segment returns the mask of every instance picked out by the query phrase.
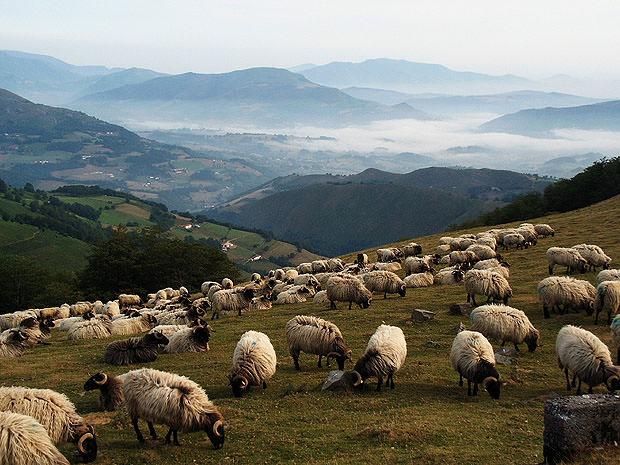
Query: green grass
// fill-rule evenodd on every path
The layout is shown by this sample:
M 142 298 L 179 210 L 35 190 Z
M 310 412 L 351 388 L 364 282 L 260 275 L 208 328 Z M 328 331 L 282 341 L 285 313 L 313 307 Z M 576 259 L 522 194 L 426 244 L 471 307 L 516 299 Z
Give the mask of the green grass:
M 104 208 L 107 206 L 111 207 L 126 202 L 124 198 L 104 195 L 100 196 L 85 197 L 83 196 L 78 196 L 56 195 L 62 202 L 69 203 L 76 203 L 92 207 L 96 209 L 100 208 Z
M 115 225 L 131 223 L 136 223 L 140 226 L 151 226 L 155 223 L 149 221 L 150 209 L 142 204 L 137 204 L 133 202 L 118 203 L 111 209 L 102 211 L 99 219 L 102 224 L 107 225 Z
M 447 314 L 450 303 L 465 301 L 462 285 L 410 290 L 405 298 L 375 298 L 370 309 L 349 311 L 341 304 L 336 312 L 319 308 L 309 302 L 246 315 L 223 317 L 213 325 L 216 331 L 206 354 L 162 355 L 151 367 L 186 375 L 201 384 L 225 416 L 227 441 L 222 451 L 213 451 L 204 433 L 180 434 L 181 449 L 153 442 L 139 446 L 125 413 L 98 413 L 96 393 L 81 394 L 83 382 L 98 369 L 117 374 L 127 369 L 107 366 L 101 359 L 108 340 L 71 343 L 56 329 L 50 346 L 34 348 L 15 363 L 3 363 L 1 384 L 52 388 L 67 394 L 89 421 L 96 425 L 100 452 L 97 464 L 111 464 L 274 463 L 333 464 L 337 463 L 504 464 L 533 464 L 542 462 L 543 402 L 554 395 L 566 395 L 562 374 L 555 359 L 554 342 L 558 330 L 565 324 L 580 324 L 610 344 L 609 328 L 593 325 L 592 318 L 580 313 L 544 320 L 536 295 L 536 283 L 547 275 L 545 251 L 551 245 L 572 245 L 582 242 L 600 244 L 611 257 L 620 257 L 620 196 L 580 211 L 543 218 L 557 229 L 555 238 L 542 239 L 536 247 L 506 254 L 512 265 L 510 281 L 515 294 L 510 304 L 525 311 L 541 333 L 542 348 L 533 353 L 521 353 L 513 366 L 497 366 L 505 383 L 500 401 L 493 401 L 486 393 L 476 398 L 468 398 L 447 358 L 457 324 L 468 319 Z M 315 357 L 301 356 L 302 372 L 295 372 L 283 337 L 285 323 L 296 314 L 312 314 L 331 320 L 339 326 L 356 359 L 362 354 L 369 337 L 381 322 L 402 327 L 408 343 L 408 356 L 402 369 L 395 375 L 396 389 L 375 393 L 373 382 L 363 392 L 347 395 L 319 391 L 329 369 L 317 369 Z M 234 346 L 242 333 L 250 329 L 263 331 L 270 337 L 278 355 L 278 369 L 267 390 L 257 389 L 242 399 L 233 398 L 226 379 Z M 437 312 L 436 321 L 414 324 L 409 321 L 412 308 L 423 308 Z M 433 249 L 439 235 L 417 239 L 427 251 Z M 581 463 L 604 463 L 595 455 Z M 594 283 L 594 272 L 584 276 Z M 64 446 L 63 451 L 69 454 L 73 448 Z M 163 435 L 167 429 L 160 426 L 157 430 Z

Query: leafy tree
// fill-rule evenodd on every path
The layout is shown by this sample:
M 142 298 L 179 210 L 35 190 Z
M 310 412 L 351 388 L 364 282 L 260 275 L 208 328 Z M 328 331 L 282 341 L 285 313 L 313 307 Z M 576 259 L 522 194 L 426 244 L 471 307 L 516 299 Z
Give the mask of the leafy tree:
M 35 191 L 34 186 L 29 182 L 25 184 L 23 189 L 27 192 L 34 193 Z
M 8 190 L 8 185 L 5 181 L 0 178 L 0 193 L 6 193 Z

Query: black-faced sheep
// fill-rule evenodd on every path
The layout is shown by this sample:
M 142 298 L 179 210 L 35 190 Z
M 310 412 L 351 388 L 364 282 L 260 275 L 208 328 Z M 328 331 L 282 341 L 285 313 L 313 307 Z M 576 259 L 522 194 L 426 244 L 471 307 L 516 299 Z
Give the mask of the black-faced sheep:
M 441 270 L 435 274 L 433 281 L 435 285 L 449 285 L 458 284 L 463 281 L 465 272 L 457 267 L 449 267 Z
M 357 254 L 357 255 L 355 263 L 359 266 L 363 268 L 367 266 L 369 263 L 369 258 L 367 254 L 363 253 L 362 253 Z
M 99 400 L 101 408 L 106 411 L 114 411 L 120 408 L 124 405 L 124 393 L 123 389 L 124 375 L 114 376 L 101 372 L 99 372 L 91 376 L 85 383 L 83 389 L 86 391 L 99 390 L 100 392 Z
M 336 309 L 336 302 L 340 301 L 349 303 L 349 311 L 354 301 L 361 308 L 369 308 L 372 300 L 372 294 L 364 285 L 360 280 L 354 277 L 336 276 L 332 276 L 327 282 L 326 289 L 328 298 L 330 302 L 330 308 Z
M 422 257 L 409 256 L 404 260 L 403 266 L 406 275 L 417 273 L 421 273 L 426 272 L 431 270 L 431 264 L 429 264 L 429 261 Z
M 467 301 L 477 305 L 475 301 L 475 296 L 480 295 L 487 296 L 487 303 L 494 301 L 500 301 L 507 304 L 510 297 L 512 297 L 512 290 L 507 280 L 501 274 L 487 270 L 479 270 L 473 269 L 465 273 L 464 280 L 465 289 L 467 293 Z
M 133 335 L 148 331 L 158 324 L 157 318 L 150 314 L 146 313 L 138 316 L 132 316 L 113 320 L 111 326 L 111 335 Z
M 617 314 L 620 310 L 620 281 L 603 281 L 597 286 L 594 306 L 595 314 L 595 324 L 598 324 L 599 313 L 603 311 L 607 311 L 607 324 L 611 324 L 611 317 Z
M 483 305 L 472 310 L 470 317 L 472 324 L 471 330 L 482 333 L 486 337 L 500 342 L 503 347 L 506 342 L 513 343 L 517 352 L 519 344 L 526 343 L 530 352 L 535 351 L 538 346 L 539 332 L 531 323 L 528 317 L 523 311 L 504 305 Z
M 105 362 L 114 365 L 125 365 L 137 363 L 146 363 L 156 361 L 158 354 L 157 350 L 159 346 L 168 344 L 168 338 L 160 333 L 148 333 L 139 339 L 139 337 L 122 340 L 114 341 L 107 346 L 104 356 Z
M 209 351 L 209 342 L 211 335 L 212 329 L 209 325 L 203 326 L 198 324 L 197 326 L 189 327 L 181 329 L 168 336 L 168 342 L 164 349 L 168 353 L 202 352 Z
M 599 284 L 604 281 L 620 281 L 620 269 L 610 269 L 606 270 L 603 270 L 597 274 L 597 283 L 600 283 Z
M 552 247 L 547 250 L 546 254 L 549 266 L 549 274 L 552 275 L 554 270 L 555 265 L 566 266 L 566 271 L 568 275 L 575 272 L 586 273 L 587 262 L 580 254 L 577 250 L 570 248 Z
M 0 357 L 12 358 L 21 356 L 29 346 L 27 344 L 28 336 L 18 329 L 14 328 L 3 331 L 0 335 Z
M 370 338 L 365 352 L 356 363 L 354 370 L 358 372 L 361 376 L 363 381 L 374 376 L 378 378 L 377 391 L 380 391 L 383 384 L 383 378 L 386 377 L 386 385 L 393 389 L 395 385 L 393 377 L 396 372 L 400 369 L 405 360 L 407 353 L 407 347 L 405 338 L 402 330 L 396 326 L 380 325 L 375 332 Z
M 371 293 L 375 292 L 384 294 L 384 299 L 387 299 L 387 294 L 398 294 L 403 298 L 406 294 L 406 284 L 395 274 L 388 271 L 372 271 L 362 275 L 364 285 Z
M 590 316 L 594 310 L 594 302 L 596 295 L 596 289 L 588 281 L 575 279 L 571 277 L 563 276 L 551 276 L 540 281 L 537 287 L 539 298 L 543 306 L 544 315 L 545 319 L 550 317 L 550 310 L 557 309 L 561 313 L 565 313 L 570 309 L 577 311 L 583 310 Z M 563 309 L 559 308 L 562 304 Z
M 536 232 L 539 237 L 545 237 L 552 236 L 556 235 L 554 230 L 550 225 L 546 224 L 535 224 L 534 227 L 535 232 Z
M 495 366 L 495 355 L 491 345 L 484 335 L 478 332 L 465 330 L 458 333 L 453 342 L 450 354 L 450 360 L 453 368 L 459 375 L 459 386 L 463 387 L 463 378 L 467 379 L 468 387 L 468 396 L 476 396 L 478 393 L 478 385 L 482 384 L 493 399 L 499 399 L 501 390 L 500 375 Z M 472 392 L 471 386 L 472 382 L 474 384 Z
M 574 249 L 578 251 L 579 253 L 587 262 L 590 270 L 596 270 L 597 267 L 601 267 L 604 269 L 608 269 L 610 264 L 612 260 L 611 257 L 607 256 L 604 252 L 599 246 L 590 244 L 579 244 L 572 247 Z
M 270 379 L 275 373 L 277 360 L 275 351 L 267 335 L 263 333 L 254 331 L 247 331 L 241 337 L 236 346 L 233 354 L 232 365 L 229 375 L 229 382 L 235 397 L 240 397 L 253 386 L 261 386 L 265 389 L 267 385 L 266 381 Z

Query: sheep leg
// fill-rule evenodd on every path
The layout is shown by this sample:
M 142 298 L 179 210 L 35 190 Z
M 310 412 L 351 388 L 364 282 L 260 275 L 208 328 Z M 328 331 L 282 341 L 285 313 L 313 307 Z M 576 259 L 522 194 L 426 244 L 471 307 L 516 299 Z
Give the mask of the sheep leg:
M 591 385 L 589 385 L 588 393 L 591 394 L 593 393 L 593 386 Z
M 543 305 L 543 311 L 545 320 L 546 319 L 550 318 L 550 313 L 548 307 L 545 305 Z
M 468 396 L 471 396 L 472 395 L 471 386 L 471 382 L 468 378 L 467 382 L 468 392 L 467 391 Z
M 393 378 L 393 374 L 392 372 L 389 376 L 390 385 L 390 389 L 394 389 L 395 388 L 395 384 Z
M 330 301 L 330 309 L 336 310 L 334 309 L 336 309 L 336 305 L 334 301 Z
M 514 342 L 514 347 L 516 352 L 520 352 L 520 350 L 517 344 L 515 343 Z
M 488 296 L 486 303 L 488 304 L 490 303 L 492 298 L 490 297 L 492 296 Z
M 300 371 L 299 360 L 299 352 L 293 353 L 295 352 L 291 352 L 291 355 L 293 359 L 295 366 L 296 370 Z
M 475 294 L 472 294 L 471 297 L 471 301 L 473 305 L 473 306 L 477 307 L 477 304 L 475 300 Z
M 263 389 L 267 389 L 267 384 L 265 380 L 263 380 L 262 385 Z
M 473 396 L 477 396 L 478 394 L 478 383 L 474 383 Z
M 385 292 L 384 295 L 384 299 L 387 299 L 387 292 Z
M 574 373 L 571 385 L 573 388 L 576 387 L 576 383 L 577 375 L 575 374 Z
M 145 441 L 143 436 L 139 428 L 138 422 L 138 418 L 137 417 L 133 417 L 135 418 L 132 418 L 132 424 L 136 433 L 137 438 L 139 442 L 143 443 Z
M 594 322 L 596 326 L 598 324 L 599 312 L 600 314 L 599 310 L 597 310 L 595 316 L 595 322 Z
M 149 431 L 149 433 L 153 439 L 157 439 L 157 434 L 154 428 L 154 426 L 152 422 L 148 421 L 147 423 Z
M 352 301 L 349 301 L 349 305 L 348 309 L 351 310 L 352 308 Z
M 566 367 L 564 370 L 565 377 L 566 379 L 566 383 L 567 391 L 570 391 L 571 389 L 571 384 L 569 379 L 568 370 Z
M 171 441 L 170 441 L 173 429 L 171 428 L 170 427 L 165 437 L 165 444 L 170 444 Z
M 469 304 L 471 297 L 471 296 L 468 292 L 467 297 L 467 301 Z
M 577 395 L 581 395 L 582 391 L 581 390 L 581 386 L 582 382 L 580 378 L 579 381 L 577 389 Z
M 175 430 L 173 432 L 173 442 L 175 446 L 180 446 L 180 444 L 178 440 L 178 432 L 179 431 Z
M 383 377 L 379 376 L 378 379 L 376 391 L 380 392 L 383 384 Z
M 318 362 L 318 368 L 322 368 L 322 355 L 319 355 Z M 328 364 L 329 366 L 329 362 L 328 360 Z
M 462 387 L 463 385 L 463 379 L 462 374 L 459 373 L 459 386 Z

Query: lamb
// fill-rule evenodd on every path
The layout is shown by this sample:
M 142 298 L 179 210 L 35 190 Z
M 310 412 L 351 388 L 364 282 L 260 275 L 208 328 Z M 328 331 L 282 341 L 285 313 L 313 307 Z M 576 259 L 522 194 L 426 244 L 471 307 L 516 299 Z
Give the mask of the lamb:
M 407 288 L 414 288 L 429 287 L 433 285 L 434 281 L 434 277 L 433 273 L 429 272 L 422 273 L 417 273 L 406 276 L 403 280 Z
M 395 248 L 384 248 L 380 249 L 377 249 L 376 253 L 378 258 L 378 261 L 383 263 L 392 262 L 400 262 L 400 260 L 403 255 L 401 251 Z
M 237 344 L 233 354 L 232 365 L 229 375 L 229 382 L 235 397 L 241 397 L 245 391 L 249 390 L 251 386 L 262 386 L 264 390 L 267 386 L 266 381 L 270 379 L 274 374 L 276 370 L 276 353 L 267 335 L 263 333 L 254 331 L 247 331 L 241 337 Z
M 616 315 L 620 310 L 620 281 L 603 281 L 596 287 L 596 295 L 594 305 L 595 315 L 595 324 L 598 324 L 598 318 L 601 311 L 607 311 L 607 324 L 611 324 L 611 317 Z
M 17 328 L 13 328 L 3 331 L 0 335 L 0 358 L 6 357 L 9 358 L 19 357 L 24 353 L 28 346 L 27 344 L 28 336 Z
M 197 326 L 184 328 L 171 334 L 168 338 L 168 342 L 164 349 L 165 353 L 205 352 L 209 350 L 209 342 L 212 330 L 212 328 L 208 325 L 204 326 L 198 324 Z
M 525 342 L 530 352 L 535 351 L 538 346 L 539 332 L 531 323 L 525 313 L 515 308 L 504 305 L 484 305 L 474 309 L 471 313 L 470 317 L 472 324 L 471 330 L 482 333 L 485 337 L 496 340 L 501 343 L 503 347 L 506 342 L 513 343 L 517 351 L 519 350 L 518 345 Z
M 0 413 L 0 465 L 69 465 L 69 461 L 62 455 L 50 439 L 44 427 L 32 417 L 7 411 Z
M 99 400 L 101 408 L 106 411 L 113 411 L 117 410 L 123 406 L 125 401 L 123 387 L 124 375 L 114 376 L 101 372 L 99 372 L 91 376 L 85 383 L 83 389 L 85 391 L 100 390 L 100 395 Z
M 94 318 L 76 323 L 70 327 L 67 335 L 68 339 L 73 341 L 77 340 L 92 339 L 106 338 L 111 336 L 112 322 L 109 317 L 102 315 L 102 318 Z
M 167 337 L 160 333 L 148 333 L 140 338 L 137 337 L 124 340 L 118 340 L 111 343 L 107 346 L 104 356 L 105 363 L 116 365 L 126 365 L 136 363 L 146 363 L 156 361 L 158 353 L 157 350 L 159 345 L 166 345 L 169 341 Z
M 560 311 L 560 305 L 565 306 L 561 313 L 565 313 L 568 309 L 578 310 L 585 310 L 588 315 L 592 314 L 594 310 L 594 304 L 596 293 L 596 289 L 587 281 L 564 276 L 551 276 L 540 281 L 537 287 L 539 298 L 543 306 L 544 318 L 550 318 L 550 310 L 557 308 Z
M 566 266 L 566 270 L 568 274 L 578 271 L 582 274 L 586 272 L 587 262 L 580 254 L 577 250 L 570 248 L 552 247 L 547 250 L 546 254 L 549 265 L 549 274 L 552 276 L 555 265 Z
M 457 284 L 463 281 L 464 277 L 464 271 L 456 267 L 450 267 L 440 270 L 434 277 L 434 281 L 433 281 L 435 285 L 448 285 Z
M 600 283 L 599 284 L 604 281 L 620 281 L 620 269 L 610 269 L 606 270 L 603 270 L 597 274 L 597 283 Z
M 133 335 L 148 331 L 158 324 L 157 319 L 152 315 L 146 313 L 136 317 L 120 318 L 112 321 L 111 328 L 111 335 Z
M 616 363 L 620 365 L 620 315 L 616 315 L 612 321 L 610 328 L 612 333 L 612 337 L 617 350 L 616 359 Z
M 589 266 L 590 270 L 596 270 L 596 268 L 600 266 L 604 269 L 608 269 L 612 259 L 604 253 L 604 252 L 600 247 L 596 245 L 586 244 L 579 244 L 572 247 L 573 249 L 577 250 L 582 257 L 586 260 Z
M 299 355 L 302 351 L 310 354 L 319 355 L 318 367 L 321 368 L 322 357 L 325 356 L 329 365 L 330 358 L 335 358 L 338 364 L 339 370 L 344 370 L 345 361 L 351 359 L 351 351 L 347 346 L 338 327 L 334 324 L 326 320 L 311 316 L 298 315 L 287 322 L 285 328 L 285 332 L 290 353 L 293 359 L 296 369 L 300 371 L 299 360 Z
M 138 295 L 126 294 L 120 294 L 118 298 L 118 302 L 121 309 L 123 309 L 134 306 L 139 306 L 141 303 L 141 299 Z
M 474 252 L 470 251 L 454 251 L 449 254 L 449 265 L 452 266 L 459 264 L 466 264 L 472 266 L 475 262 L 479 261 L 478 257 Z
M 179 444 L 177 434 L 181 432 L 191 432 L 201 430 L 206 432 L 215 450 L 223 447 L 225 435 L 222 415 L 217 408 L 209 399 L 203 388 L 188 378 L 171 373 L 145 368 L 125 373 L 124 392 L 128 412 L 139 442 L 144 442 L 144 438 L 138 426 L 139 419 L 146 420 L 150 434 L 155 440 L 157 436 L 153 424 L 163 424 L 170 427 L 164 442 L 169 443 L 172 435 L 175 446 Z
M 431 270 L 431 266 L 425 258 L 409 256 L 405 259 L 404 266 L 405 274 L 408 275 L 416 273 L 421 273 L 426 272 Z
M 479 332 L 473 331 L 463 330 L 456 335 L 451 348 L 450 359 L 453 368 L 459 375 L 459 386 L 463 387 L 463 378 L 467 379 L 468 389 L 468 396 L 476 396 L 478 393 L 478 385 L 482 384 L 489 394 L 494 399 L 499 399 L 501 390 L 500 375 L 495 366 L 495 355 L 491 345 L 484 335 Z M 472 383 L 474 384 L 473 393 L 471 387 Z
M 416 243 L 412 242 L 411 242 L 404 246 L 403 246 L 402 250 L 405 258 L 422 254 L 422 246 Z
M 220 313 L 233 312 L 238 312 L 238 315 L 241 316 L 242 311 L 248 309 L 250 303 L 254 297 L 254 288 L 248 286 L 241 292 L 234 292 L 234 290 L 222 290 L 215 293 L 212 300 L 212 319 L 219 319 Z
M 330 309 L 336 309 L 335 302 L 339 301 L 344 302 L 349 302 L 349 311 L 354 301 L 361 308 L 369 308 L 372 300 L 372 293 L 366 288 L 362 282 L 354 277 L 334 276 L 328 279 L 326 287 L 327 295 L 330 302 Z
M 376 391 L 380 391 L 383 384 L 383 377 L 387 377 L 385 384 L 393 390 L 395 386 L 393 378 L 396 371 L 398 371 L 404 362 L 407 354 L 407 347 L 403 331 L 398 327 L 381 324 L 370 338 L 365 352 L 357 362 L 354 369 L 361 375 L 363 382 L 372 377 L 377 377 L 378 379 Z
M 555 232 L 553 228 L 547 224 L 534 224 L 534 229 L 536 233 L 539 237 L 543 237 L 554 236 Z
M 308 287 L 304 285 L 298 286 L 293 286 L 287 290 L 278 294 L 276 301 L 273 303 L 277 305 L 286 304 L 291 304 L 305 302 L 307 299 L 307 297 L 312 297 L 313 293 Z
M 512 248 L 521 249 L 527 249 L 530 244 L 525 238 L 522 234 L 516 232 L 504 235 L 502 242 L 503 248 L 505 251 Z
M 478 260 L 484 260 L 494 258 L 496 257 L 496 253 L 494 249 L 486 245 L 478 244 L 473 244 L 467 248 L 465 252 L 469 251 L 474 253 Z
M 578 380 L 577 395 L 581 395 L 581 382 L 588 384 L 590 395 L 593 391 L 593 388 L 604 383 L 610 392 L 620 389 L 620 367 L 613 365 L 609 349 L 600 339 L 590 332 L 576 326 L 566 325 L 558 333 L 556 341 L 556 352 L 560 369 L 564 370 L 566 380 L 567 390 L 571 391 L 571 386 L 575 387 L 575 381 Z M 573 381 L 569 383 L 569 372 L 573 372 Z
M 501 274 L 487 270 L 477 270 L 473 269 L 465 273 L 464 279 L 465 289 L 467 293 L 467 301 L 476 305 L 475 298 L 476 294 L 487 296 L 487 304 L 492 300 L 502 301 L 506 305 L 510 297 L 512 297 L 512 290 L 507 280 Z
M 375 292 L 384 293 L 384 299 L 387 299 L 387 293 L 397 293 L 403 298 L 406 294 L 406 284 L 395 274 L 388 271 L 372 271 L 362 275 L 364 285 L 371 293 Z
M 86 423 L 82 417 L 77 414 L 74 404 L 63 394 L 47 389 L 34 389 L 22 387 L 0 387 L 0 411 L 7 411 L 32 417 L 46 429 L 50 440 L 55 444 L 70 442 L 76 444 L 78 452 L 84 462 L 91 462 L 95 460 L 97 455 L 97 445 L 94 427 Z

